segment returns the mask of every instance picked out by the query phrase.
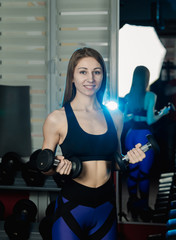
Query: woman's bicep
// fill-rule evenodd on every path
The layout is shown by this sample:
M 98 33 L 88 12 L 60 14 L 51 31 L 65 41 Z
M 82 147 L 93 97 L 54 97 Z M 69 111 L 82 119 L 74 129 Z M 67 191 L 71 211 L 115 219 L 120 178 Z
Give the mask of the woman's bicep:
M 120 154 L 121 150 L 121 136 L 123 128 L 124 120 L 124 116 L 122 112 L 120 111 L 118 111 L 113 117 L 114 122 L 117 134 L 118 141 L 119 145 L 118 143 L 118 148 L 117 150 Z
M 117 153 L 114 154 L 116 155 L 121 154 L 121 136 L 123 128 L 123 116 L 122 112 L 120 112 L 117 114 L 118 115 L 114 117 L 114 121 L 116 129 L 117 135 L 118 143 L 116 151 Z M 120 168 L 119 164 L 115 161 L 115 170 L 120 170 Z
M 155 114 L 155 110 L 156 100 L 157 98 L 155 94 L 150 92 L 150 95 L 149 93 L 147 100 L 146 98 L 147 104 L 147 122 L 149 125 L 155 122 L 156 120 Z
M 52 118 L 54 117 L 49 116 L 51 117 L 47 117 L 43 126 L 43 142 L 42 149 L 48 148 L 54 151 L 59 141 L 59 134 L 57 128 L 56 129 L 55 119 Z

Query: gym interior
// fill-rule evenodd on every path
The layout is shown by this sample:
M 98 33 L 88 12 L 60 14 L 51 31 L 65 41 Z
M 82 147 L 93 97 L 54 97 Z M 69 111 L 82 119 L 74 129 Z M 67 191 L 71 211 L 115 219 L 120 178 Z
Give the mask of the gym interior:
M 120 93 L 120 58 L 118 52 L 120 48 L 120 31 L 126 24 L 153 28 L 166 51 L 163 59 L 158 78 L 150 84 L 150 90 L 157 94 L 156 110 L 158 111 L 171 102 L 176 104 L 176 4 L 174 0 L 73 0 L 0 0 L 0 239 L 36 240 L 49 239 L 51 226 L 50 217 L 54 210 L 54 203 L 62 186 L 62 178 L 59 185 L 54 177 L 44 175 L 37 169 L 32 164 L 41 148 L 43 139 L 42 129 L 45 118 L 51 112 L 61 107 L 65 85 L 66 71 L 69 58 L 75 49 L 86 46 L 97 49 L 102 55 L 106 64 L 109 81 L 107 85 L 106 95 L 107 99 L 124 100 Z M 116 187 L 119 240 L 167 240 L 176 239 L 176 114 L 173 110 L 169 115 L 153 125 L 154 136 L 160 148 L 160 152 L 155 155 L 155 162 L 151 171 L 150 204 L 155 213 L 152 220 L 146 222 L 139 218 L 134 222 L 127 210 L 128 193 L 126 184 L 127 172 L 114 172 L 114 183 Z M 122 138 L 122 150 L 125 155 L 124 139 L 129 126 L 125 123 Z M 128 56 L 125 61 L 127 69 Z M 167 90 L 171 82 L 172 88 Z M 60 153 L 59 146 L 56 152 Z M 128 36 L 127 43 L 131 40 Z

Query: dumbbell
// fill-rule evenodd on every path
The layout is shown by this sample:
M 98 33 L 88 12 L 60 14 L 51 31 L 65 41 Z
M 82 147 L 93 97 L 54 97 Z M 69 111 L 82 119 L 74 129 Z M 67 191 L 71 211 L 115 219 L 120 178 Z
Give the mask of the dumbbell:
M 175 107 L 173 103 L 169 102 L 167 106 L 166 106 L 170 112 L 171 112 L 175 111 Z M 162 112 L 163 109 L 162 109 L 158 111 L 156 109 L 155 114 L 157 115 L 161 114 L 159 113 Z
M 59 160 L 55 159 L 54 152 L 52 150 L 48 149 L 43 149 L 38 155 L 36 161 L 36 165 L 38 170 L 43 172 L 47 172 L 48 171 L 52 168 L 57 166 L 60 162 Z M 70 157 L 69 159 L 72 163 L 72 169 L 70 175 L 73 179 L 74 178 L 78 177 L 82 170 L 82 164 L 80 160 L 78 158 L 74 157 Z
M 38 154 L 43 150 L 39 149 L 32 153 L 28 162 L 23 164 L 21 169 L 21 173 L 24 180 L 28 187 L 29 186 L 36 186 L 40 187 L 44 185 L 46 178 L 46 176 L 39 171 L 36 167 L 36 161 Z
M 7 152 L 2 156 L 2 160 L 0 166 L 0 185 L 12 185 L 14 183 L 16 172 L 19 169 L 20 163 L 21 158 L 20 157 L 17 153 L 13 152 Z
M 5 221 L 4 224 L 4 229 L 10 240 L 25 240 L 29 239 L 30 234 L 31 230 L 31 223 L 35 221 L 36 220 L 37 208 L 34 202 L 28 199 L 21 199 L 14 206 L 12 215 L 8 216 Z
M 56 201 L 52 201 L 47 207 L 45 213 L 45 217 L 40 221 L 39 226 L 39 230 L 41 237 L 42 235 L 43 240 L 52 240 L 52 227 L 54 222 L 53 217 L 54 217 L 55 205 Z
M 148 141 L 147 143 L 142 146 L 141 145 L 141 149 L 144 153 L 145 152 L 152 148 L 155 152 L 155 153 L 159 153 L 160 149 L 159 150 L 159 146 L 156 141 L 154 137 L 152 137 L 154 136 L 149 134 L 145 137 L 147 137 Z M 121 171 L 123 171 L 127 170 L 127 168 L 129 164 L 129 160 L 128 155 L 121 156 L 117 151 L 114 156 L 116 162 L 119 166 Z
M 175 111 L 176 110 L 174 104 L 170 102 L 169 102 L 167 107 L 168 107 L 170 111 Z

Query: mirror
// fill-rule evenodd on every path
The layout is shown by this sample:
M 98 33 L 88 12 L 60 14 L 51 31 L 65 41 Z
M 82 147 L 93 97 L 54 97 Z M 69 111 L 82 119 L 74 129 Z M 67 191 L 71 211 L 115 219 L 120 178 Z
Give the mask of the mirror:
M 150 84 L 149 89 L 157 95 L 156 110 L 159 111 L 171 101 L 176 107 L 176 54 L 175 56 L 176 48 L 176 30 L 174 26 L 176 23 L 176 2 L 168 0 L 158 1 L 136 1 L 120 0 L 120 28 L 126 24 L 148 26 L 154 26 L 157 34 L 161 42 L 166 49 L 166 53 L 163 62 L 159 78 Z M 165 196 L 164 188 L 160 189 L 160 187 L 166 186 L 166 190 L 170 191 L 169 183 L 165 177 L 171 176 L 176 168 L 176 123 L 176 112 L 171 110 L 169 114 L 161 119 L 151 126 L 152 133 L 160 147 L 160 153 L 154 155 L 154 160 L 149 175 L 150 182 L 149 199 L 149 205 L 153 210 L 162 215 L 158 215 L 151 220 L 147 219 L 147 214 L 144 219 L 136 212 L 137 217 L 133 216 L 132 215 L 129 210 L 129 204 L 127 204 L 129 199 L 129 191 L 127 183 L 129 175 L 128 173 L 120 174 L 119 179 L 120 191 L 122 195 L 119 200 L 120 220 L 131 222 L 152 222 L 165 223 L 166 220 L 162 214 L 163 209 L 156 209 L 159 195 Z M 122 136 L 122 151 L 124 155 L 126 152 L 125 141 L 127 133 L 132 125 L 130 121 L 125 124 Z M 163 181 L 166 181 L 164 185 L 160 184 L 161 177 Z M 129 60 L 126 57 L 126 62 Z M 134 181 L 132 186 L 134 188 Z

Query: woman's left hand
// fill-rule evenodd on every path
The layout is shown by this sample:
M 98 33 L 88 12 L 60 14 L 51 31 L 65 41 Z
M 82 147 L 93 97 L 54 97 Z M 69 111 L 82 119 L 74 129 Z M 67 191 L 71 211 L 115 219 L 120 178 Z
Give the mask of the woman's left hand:
M 138 144 L 134 146 L 136 147 L 127 152 L 127 154 L 129 158 L 129 163 L 133 164 L 141 161 L 146 157 L 145 153 L 141 150 L 141 146 L 142 146 L 139 142 Z

